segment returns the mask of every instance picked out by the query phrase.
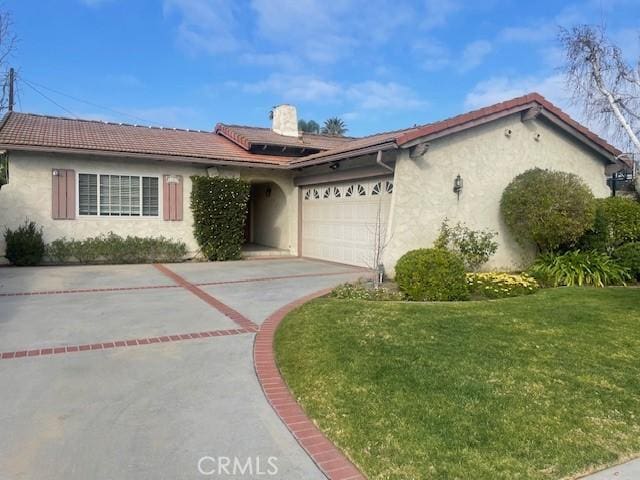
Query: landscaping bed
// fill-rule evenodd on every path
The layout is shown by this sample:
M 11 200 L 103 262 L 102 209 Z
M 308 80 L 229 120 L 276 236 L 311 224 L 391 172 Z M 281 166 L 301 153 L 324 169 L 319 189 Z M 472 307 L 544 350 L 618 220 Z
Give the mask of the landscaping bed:
M 446 478 L 501 479 L 554 479 L 575 476 L 640 454 L 640 288 L 562 288 L 542 290 L 533 295 L 491 301 L 434 303 L 377 302 L 323 298 L 301 307 L 286 318 L 276 334 L 277 362 L 287 382 L 311 418 L 372 479 Z

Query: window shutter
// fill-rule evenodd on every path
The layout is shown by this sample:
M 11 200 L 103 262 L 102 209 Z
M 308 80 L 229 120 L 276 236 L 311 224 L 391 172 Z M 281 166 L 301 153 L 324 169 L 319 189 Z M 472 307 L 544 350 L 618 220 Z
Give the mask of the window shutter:
M 163 175 L 163 219 L 169 221 L 181 221 L 183 218 L 183 180 L 182 176 L 168 175 Z
M 75 219 L 75 205 L 76 201 L 75 182 L 75 171 L 67 169 L 52 169 L 52 219 Z

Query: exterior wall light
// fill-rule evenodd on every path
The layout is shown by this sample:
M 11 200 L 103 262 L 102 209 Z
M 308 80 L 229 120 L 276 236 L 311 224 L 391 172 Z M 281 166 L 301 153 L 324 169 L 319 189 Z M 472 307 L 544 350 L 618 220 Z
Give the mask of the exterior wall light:
M 459 201 L 460 194 L 463 188 L 463 181 L 462 177 L 458 174 L 454 180 L 454 185 L 453 190 L 457 195 Z
M 266 191 L 265 189 L 265 194 L 268 199 L 271 196 L 272 190 L 270 186 L 267 186 Z

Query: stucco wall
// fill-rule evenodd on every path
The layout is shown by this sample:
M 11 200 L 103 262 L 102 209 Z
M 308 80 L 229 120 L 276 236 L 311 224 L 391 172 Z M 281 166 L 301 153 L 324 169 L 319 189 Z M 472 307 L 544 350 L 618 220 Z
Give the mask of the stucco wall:
M 77 156 L 63 156 L 55 154 L 23 152 L 11 152 L 9 156 L 9 183 L 0 189 L 0 229 L 17 227 L 27 218 L 44 227 L 44 238 L 47 243 L 62 237 L 81 239 L 111 232 L 121 235 L 154 236 L 163 236 L 186 243 L 191 255 L 198 251 L 198 246 L 193 236 L 193 217 L 190 207 L 191 175 L 207 175 L 207 170 L 204 166 L 125 159 L 121 160 L 106 160 L 99 157 Z M 183 175 L 183 221 L 163 221 L 162 216 L 162 190 L 160 182 L 160 218 L 134 217 L 77 217 L 73 220 L 53 220 L 51 215 L 52 203 L 52 169 L 73 169 L 77 173 L 106 173 L 128 175 Z M 218 168 L 211 170 L 211 174 L 238 176 L 253 182 L 275 181 L 280 189 L 280 201 L 284 203 L 284 211 L 272 217 L 275 222 L 273 229 L 281 232 L 278 247 L 283 248 L 292 248 L 292 253 L 297 252 L 297 191 L 288 172 L 276 172 L 267 170 Z M 0 256 L 5 252 L 4 239 L 0 237 Z M 263 220 L 264 230 L 268 228 Z
M 604 160 L 582 144 L 542 120 L 523 123 L 517 114 L 492 123 L 433 141 L 425 155 L 415 160 L 410 158 L 407 151 L 399 152 L 395 176 L 395 189 L 390 213 L 389 243 L 385 252 L 385 265 L 390 272 L 401 255 L 412 249 L 431 246 L 445 217 L 453 224 L 460 221 L 475 229 L 490 229 L 498 232 L 499 250 L 484 269 L 514 270 L 526 265 L 534 254 L 533 249 L 522 249 L 510 235 L 500 216 L 499 203 L 503 190 L 515 176 L 531 168 L 538 167 L 576 173 L 582 177 L 597 197 L 610 195 L 604 172 Z M 459 199 L 453 191 L 454 179 L 459 173 L 465 183 Z M 513 130 L 510 138 L 504 134 L 507 128 Z M 534 133 L 541 133 L 539 141 L 534 140 Z
M 0 189 L 0 225 L 4 227 L 15 228 L 27 218 L 44 227 L 44 238 L 46 243 L 61 237 L 79 239 L 113 232 L 120 235 L 157 236 L 161 235 L 177 240 L 185 242 L 190 252 L 195 252 L 198 248 L 192 233 L 193 218 L 189 206 L 189 198 L 191 190 L 190 175 L 206 175 L 206 169 L 197 166 L 129 160 L 108 161 L 95 157 L 62 156 L 42 153 L 11 152 L 9 156 L 9 183 Z M 160 218 L 94 217 L 77 217 L 73 220 L 53 220 L 51 215 L 52 203 L 52 169 L 75 169 L 76 177 L 80 173 L 102 173 L 161 176 L 166 174 L 183 176 L 183 221 L 163 221 L 162 216 L 162 183 L 160 179 Z M 0 252 L 4 253 L 4 238 L 0 242 Z
M 279 171 L 263 169 L 242 169 L 238 172 L 241 178 L 254 184 L 256 189 L 253 207 L 253 229 L 252 233 L 253 241 L 260 244 L 288 250 L 293 254 L 297 254 L 298 232 L 298 189 L 293 184 L 292 174 L 287 171 Z M 267 185 L 271 185 L 271 196 L 266 198 L 266 189 Z

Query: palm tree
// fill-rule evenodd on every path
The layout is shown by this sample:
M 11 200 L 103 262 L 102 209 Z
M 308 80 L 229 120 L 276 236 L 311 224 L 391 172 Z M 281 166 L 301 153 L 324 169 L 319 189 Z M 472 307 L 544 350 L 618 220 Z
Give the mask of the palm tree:
M 323 127 L 321 132 L 326 135 L 337 136 L 343 136 L 348 130 L 344 121 L 337 117 L 333 117 L 326 120 Z
M 320 133 L 320 127 L 318 123 L 313 120 L 306 121 L 301 118 L 298 122 L 298 131 L 308 133 L 314 133 L 316 134 Z

